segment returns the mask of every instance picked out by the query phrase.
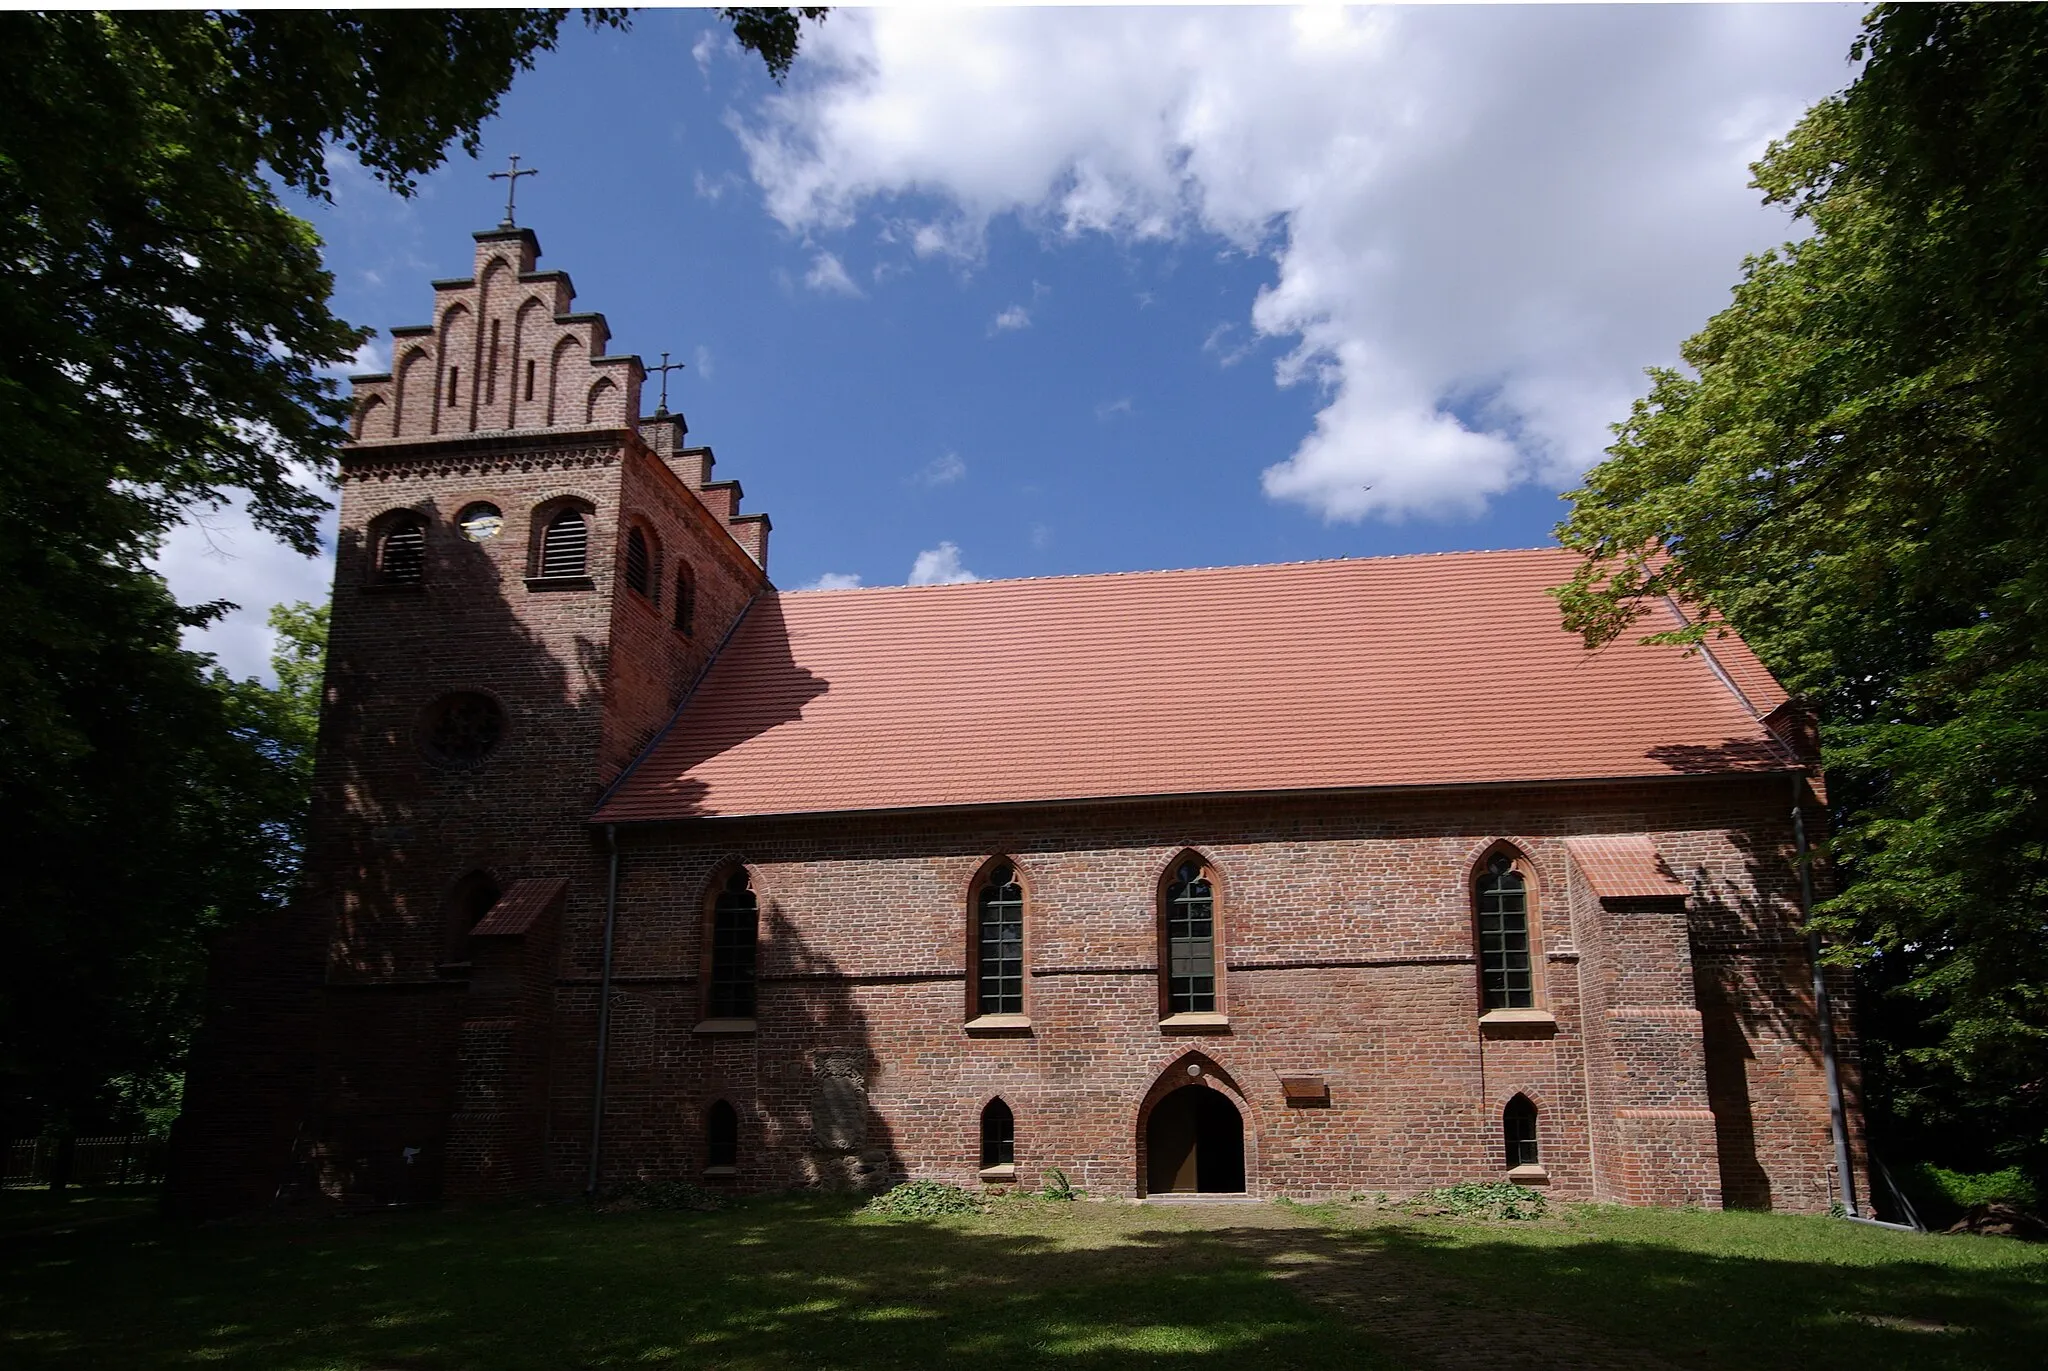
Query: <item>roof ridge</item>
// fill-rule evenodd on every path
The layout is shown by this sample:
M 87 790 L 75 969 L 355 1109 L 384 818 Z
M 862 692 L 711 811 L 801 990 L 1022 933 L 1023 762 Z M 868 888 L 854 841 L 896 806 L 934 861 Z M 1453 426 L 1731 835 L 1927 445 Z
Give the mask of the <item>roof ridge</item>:
M 1121 571 L 1059 573 L 1027 576 L 977 578 L 971 581 L 917 585 L 900 583 L 869 586 L 777 589 L 777 596 L 820 594 L 848 594 L 890 591 L 925 591 L 956 590 L 975 585 L 1003 585 L 1032 582 L 1099 580 L 1186 575 L 1215 572 L 1261 570 L 1420 560 L 1429 558 L 1492 557 L 1523 553 L 1568 551 L 1560 544 L 1544 546 L 1483 549 L 1465 549 L 1364 556 L 1347 556 L 1267 562 L 1221 564 L 1173 568 L 1145 568 Z

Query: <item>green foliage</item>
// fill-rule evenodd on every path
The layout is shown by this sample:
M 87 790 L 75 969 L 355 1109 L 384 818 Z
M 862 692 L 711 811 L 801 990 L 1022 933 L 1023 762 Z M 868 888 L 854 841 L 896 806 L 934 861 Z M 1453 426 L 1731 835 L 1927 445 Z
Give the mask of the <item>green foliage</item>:
M 780 83 L 786 76 L 798 51 L 801 19 L 821 23 L 828 13 L 827 7 L 721 7 L 720 14 L 731 26 L 738 43 L 763 57 L 771 76 Z
M 1045 1184 L 1042 1194 L 1044 1198 L 1057 1201 L 1073 1201 L 1080 1197 L 1082 1193 L 1073 1187 L 1068 1176 L 1060 1167 L 1049 1167 L 1043 1173 Z
M 2048 9 L 2038 5 L 1884 5 L 1871 12 L 1856 51 L 1868 64 L 1848 91 L 1817 106 L 1754 167 L 1757 188 L 1806 222 L 1812 236 L 1747 261 L 1732 303 L 1682 348 L 1691 374 L 1656 370 L 1604 463 L 1590 472 L 1559 537 L 1590 559 L 1560 597 L 1569 624 L 1595 645 L 1624 633 L 1667 595 L 1695 610 L 1690 628 L 1653 637 L 1704 642 L 1730 623 L 1822 718 L 1842 890 L 1815 912 L 1882 999 L 1868 1010 L 1869 1080 L 1890 1144 L 2048 1165 L 2048 688 L 2048 389 L 2048 105 Z
M 609 1209 L 696 1212 L 716 1211 L 724 1206 L 723 1196 L 686 1181 L 671 1180 L 667 1181 L 638 1181 L 624 1185 L 606 1197 L 604 1207 Z
M 317 235 L 279 199 L 284 189 L 325 196 L 330 155 L 350 156 L 402 194 L 455 143 L 471 152 L 514 75 L 555 43 L 566 10 L 132 11 L 0 13 L 0 337 L 0 527 L 0 821 L 20 858 L 0 899 L 0 1133 L 108 1116 L 169 1089 L 193 1018 L 209 935 L 285 899 L 297 860 L 317 703 L 317 653 L 287 653 L 278 694 L 225 679 L 179 638 L 230 606 L 180 607 L 148 561 L 181 519 L 243 499 L 257 525 L 311 555 L 347 407 L 330 373 L 351 359 L 366 333 L 334 315 Z M 739 41 L 786 70 L 798 26 L 757 15 Z M 289 643 L 311 644 L 323 627 L 272 620 Z M 591 10 L 589 23 L 623 25 L 623 10 Z
M 1944 1227 L 1965 1211 L 1980 1205 L 2004 1203 L 2029 1211 L 2039 1211 L 2042 1193 L 2033 1179 L 2017 1166 L 1993 1172 L 1972 1174 L 1950 1170 L 1932 1164 L 1922 1163 L 1900 1169 L 1898 1181 L 1928 1224 Z
M 862 1213 L 886 1218 L 928 1218 L 985 1212 L 986 1204 L 982 1199 L 952 1184 L 929 1180 L 913 1180 L 902 1183 L 883 1193 L 875 1196 L 863 1206 Z
M 1419 1216 L 1443 1216 L 1504 1221 L 1531 1221 L 1543 1218 L 1547 1210 L 1547 1198 L 1539 1191 L 1509 1182 L 1468 1182 L 1422 1192 L 1409 1198 L 1401 1207 L 1407 1212 Z

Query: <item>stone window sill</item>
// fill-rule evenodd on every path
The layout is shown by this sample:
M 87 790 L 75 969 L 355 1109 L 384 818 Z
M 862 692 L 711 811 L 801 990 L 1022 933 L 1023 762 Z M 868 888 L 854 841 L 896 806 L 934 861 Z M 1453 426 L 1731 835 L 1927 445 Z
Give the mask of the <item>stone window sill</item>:
M 595 589 L 594 579 L 588 576 L 571 576 L 539 577 L 526 577 L 525 585 L 529 591 L 586 591 Z
M 1013 1163 L 982 1168 L 978 1173 L 979 1179 L 985 1183 L 997 1184 L 1014 1182 L 1016 1178 L 1016 1169 Z
M 693 1033 L 699 1035 L 750 1035 L 756 1033 L 756 1020 L 752 1018 L 713 1018 L 700 1021 L 693 1028 Z
M 736 1175 L 736 1166 L 709 1166 L 703 1169 L 702 1175 L 707 1178 L 714 1179 L 728 1179 Z
M 990 1014 L 979 1016 L 966 1022 L 963 1030 L 970 1035 L 978 1036 L 1009 1035 L 1031 1035 L 1033 1027 L 1030 1017 L 1024 1014 Z
M 1495 1009 L 1482 1014 L 1478 1022 L 1483 1034 L 1521 1031 L 1525 1034 L 1554 1034 L 1558 1028 L 1556 1018 L 1549 1010 L 1532 1009 Z
M 1538 1164 L 1525 1164 L 1510 1169 L 1507 1173 L 1507 1179 L 1513 1183 L 1532 1186 L 1548 1184 L 1549 1176 L 1546 1168 Z
M 380 594 L 421 594 L 427 589 L 423 580 L 410 582 L 374 581 L 366 582 L 362 588 L 369 593 Z
M 1227 1015 L 1219 1013 L 1178 1013 L 1163 1019 L 1160 1024 L 1162 1033 L 1226 1033 L 1230 1031 L 1230 1021 Z

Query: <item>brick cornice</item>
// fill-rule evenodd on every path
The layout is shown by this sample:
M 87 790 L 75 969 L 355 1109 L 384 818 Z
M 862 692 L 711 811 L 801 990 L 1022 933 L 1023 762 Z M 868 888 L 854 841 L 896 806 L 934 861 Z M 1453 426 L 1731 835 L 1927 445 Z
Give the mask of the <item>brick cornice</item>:
M 444 476 L 454 474 L 592 468 L 614 465 L 633 438 L 629 429 L 581 427 L 455 435 L 345 445 L 340 452 L 340 479 L 345 482 L 413 476 Z

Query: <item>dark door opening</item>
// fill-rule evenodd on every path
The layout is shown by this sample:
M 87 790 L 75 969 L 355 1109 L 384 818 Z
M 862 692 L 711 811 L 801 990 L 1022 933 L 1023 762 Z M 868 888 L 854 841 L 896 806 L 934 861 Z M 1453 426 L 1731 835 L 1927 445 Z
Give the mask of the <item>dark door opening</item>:
M 1147 1125 L 1148 1193 L 1242 1193 L 1245 1189 L 1243 1126 L 1238 1109 L 1222 1091 L 1191 1084 L 1175 1090 L 1154 1106 Z

